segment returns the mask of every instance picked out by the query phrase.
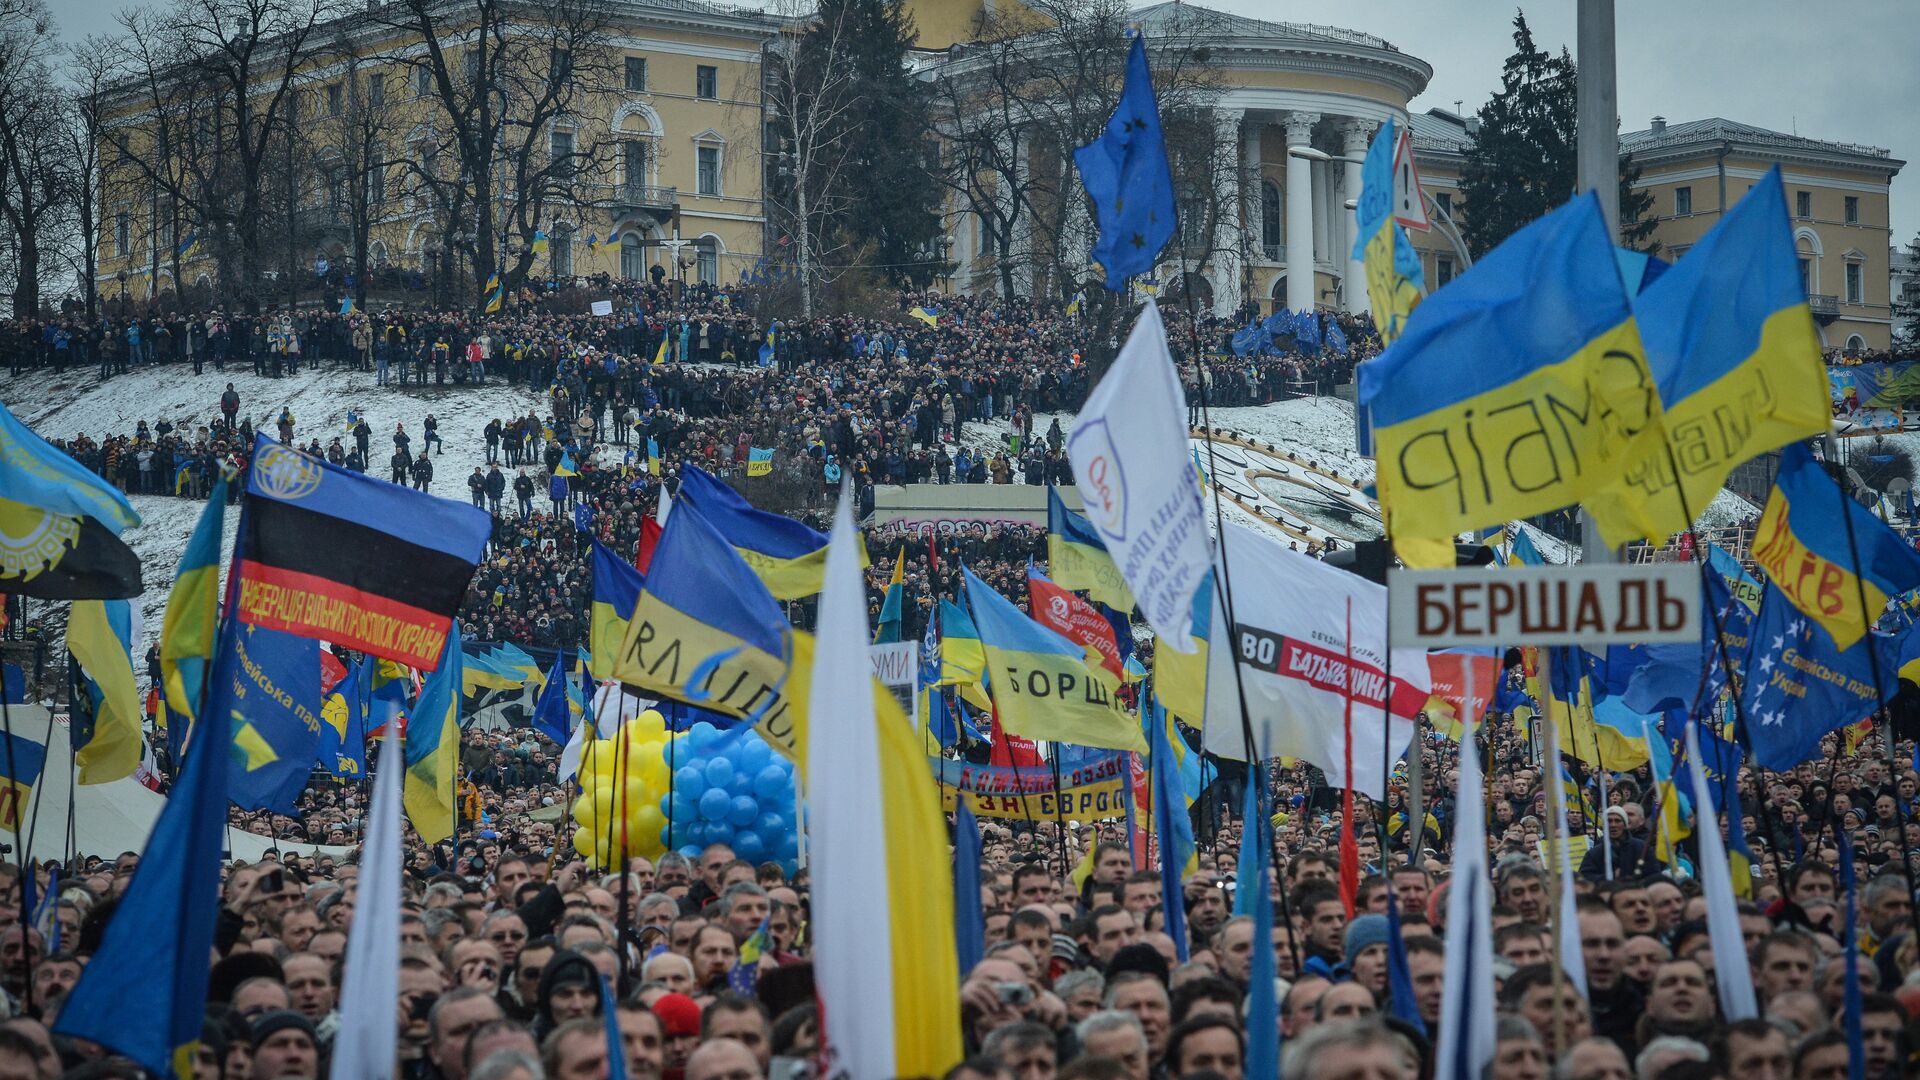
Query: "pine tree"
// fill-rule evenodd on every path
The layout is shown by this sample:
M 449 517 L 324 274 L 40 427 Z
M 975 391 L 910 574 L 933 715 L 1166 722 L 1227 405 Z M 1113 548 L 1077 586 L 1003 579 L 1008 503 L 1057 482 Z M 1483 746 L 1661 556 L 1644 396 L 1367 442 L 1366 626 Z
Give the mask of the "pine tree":
M 1462 178 L 1463 236 L 1472 255 L 1477 259 L 1525 225 L 1571 199 L 1577 189 L 1577 68 L 1564 47 L 1557 56 L 1538 48 L 1522 12 L 1513 20 L 1515 51 L 1504 64 L 1501 90 L 1478 112 L 1479 126 L 1468 149 Z M 1620 244 L 1640 250 L 1655 250 L 1648 242 L 1658 221 L 1651 215 L 1652 193 L 1632 187 L 1641 171 L 1629 156 L 1620 168 Z

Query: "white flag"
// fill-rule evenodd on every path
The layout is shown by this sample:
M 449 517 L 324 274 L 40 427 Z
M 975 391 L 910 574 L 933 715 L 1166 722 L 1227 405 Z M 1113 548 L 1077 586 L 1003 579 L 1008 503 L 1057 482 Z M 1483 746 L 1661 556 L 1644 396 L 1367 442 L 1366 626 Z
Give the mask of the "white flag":
M 1192 598 L 1208 568 L 1208 534 L 1202 502 L 1192 467 L 1182 388 L 1167 347 L 1164 327 L 1155 302 L 1149 299 L 1114 364 L 1091 393 L 1076 420 L 1067 447 L 1085 509 L 1163 647 L 1186 653 L 1197 649 L 1190 636 Z
M 1440 1026 L 1436 1035 L 1434 1080 L 1480 1080 L 1494 1055 L 1496 1002 L 1494 997 L 1491 917 L 1492 895 L 1486 848 L 1485 795 L 1479 760 L 1470 738 L 1466 738 L 1460 754 L 1453 857 L 1444 930 L 1447 942 Z
M 1696 812 L 1695 833 L 1700 847 L 1699 874 L 1706 902 L 1707 920 L 1716 973 L 1716 985 L 1722 1013 L 1728 1022 L 1750 1019 L 1758 1015 L 1748 956 L 1744 944 L 1724 840 L 1702 764 L 1702 758 L 1694 722 L 1685 723 L 1687 755 Z
M 1414 720 L 1430 697 L 1431 677 L 1424 649 L 1401 649 L 1391 651 L 1392 694 L 1387 696 L 1386 588 L 1278 544 L 1260 533 L 1227 521 L 1221 528 L 1229 565 L 1215 581 L 1230 581 L 1235 633 L 1228 634 L 1222 589 L 1215 588 L 1206 693 L 1205 750 L 1240 761 L 1247 757 L 1240 713 L 1242 691 L 1258 747 L 1264 755 L 1303 758 L 1324 770 L 1333 788 L 1348 788 L 1346 729 L 1348 683 L 1352 682 L 1352 789 L 1377 800 L 1385 798 L 1385 764 L 1403 755 L 1414 734 Z M 1381 705 L 1390 701 L 1391 723 Z
M 1545 786 L 1557 817 L 1559 894 L 1556 918 L 1562 968 L 1583 999 L 1589 998 L 1583 947 L 1579 929 L 1573 860 L 1570 851 L 1571 834 L 1568 821 L 1564 785 L 1559 774 L 1567 768 L 1561 758 L 1558 739 L 1557 722 L 1545 723 L 1546 758 L 1556 775 Z M 1472 741 L 1463 737 L 1463 746 L 1470 749 Z M 1564 704 L 1553 704 L 1551 708 L 1561 708 Z
M 382 742 L 374 778 L 374 788 L 348 942 L 341 997 L 341 1024 L 335 1041 L 330 1074 L 331 1080 L 380 1080 L 396 1076 L 397 1058 L 402 851 L 401 846 L 401 780 L 404 769 L 401 740 L 391 737 Z

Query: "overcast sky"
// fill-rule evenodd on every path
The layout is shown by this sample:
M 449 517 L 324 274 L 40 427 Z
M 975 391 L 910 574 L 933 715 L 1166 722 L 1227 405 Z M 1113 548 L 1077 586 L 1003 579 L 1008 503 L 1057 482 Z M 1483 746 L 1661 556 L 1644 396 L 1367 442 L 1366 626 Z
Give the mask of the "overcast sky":
M 1903 244 L 1920 232 L 1920 65 L 1913 61 L 1913 45 L 1920 40 L 1920 4 L 1909 0 L 1848 0 L 1832 5 L 1809 5 L 1787 0 L 1618 0 L 1619 92 L 1623 130 L 1643 129 L 1653 114 L 1677 121 L 1717 116 L 1805 136 L 1885 147 L 1910 164 L 1893 183 L 1892 220 L 1895 243 Z M 1412 107 L 1477 108 L 1497 87 L 1501 63 L 1511 50 L 1512 5 L 1478 0 L 1209 0 L 1207 5 L 1255 17 L 1336 25 L 1379 35 L 1434 66 L 1433 82 Z M 68 38 L 112 31 L 112 13 L 129 5 L 123 0 L 57 0 L 50 4 Z M 1537 40 L 1543 47 L 1574 46 L 1574 0 L 1538 0 L 1525 6 Z

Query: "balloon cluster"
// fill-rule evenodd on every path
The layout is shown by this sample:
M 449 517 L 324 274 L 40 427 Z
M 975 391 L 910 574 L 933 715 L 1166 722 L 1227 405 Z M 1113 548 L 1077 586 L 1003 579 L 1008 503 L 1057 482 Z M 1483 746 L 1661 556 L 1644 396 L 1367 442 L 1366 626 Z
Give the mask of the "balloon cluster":
M 672 848 L 694 858 L 708 844 L 725 843 L 748 862 L 779 861 L 792 873 L 797 855 L 793 767 L 752 730 L 721 731 L 702 721 L 683 733 L 671 733 L 659 711 L 647 710 L 625 721 L 612 739 L 596 739 L 583 749 L 578 778 L 582 793 L 572 806 L 575 850 L 598 869 L 618 864 L 624 854 L 655 860 Z

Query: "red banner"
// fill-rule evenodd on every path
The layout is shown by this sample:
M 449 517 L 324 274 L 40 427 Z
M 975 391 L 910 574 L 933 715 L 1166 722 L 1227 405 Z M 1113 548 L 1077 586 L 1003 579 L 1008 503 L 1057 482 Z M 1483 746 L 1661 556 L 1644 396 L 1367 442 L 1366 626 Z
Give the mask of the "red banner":
M 1038 573 L 1030 571 L 1028 578 L 1030 594 L 1030 613 L 1035 620 L 1074 642 L 1095 648 L 1101 656 L 1102 666 L 1124 682 L 1123 662 L 1112 623 L 1090 603 L 1077 595 L 1060 587 Z

